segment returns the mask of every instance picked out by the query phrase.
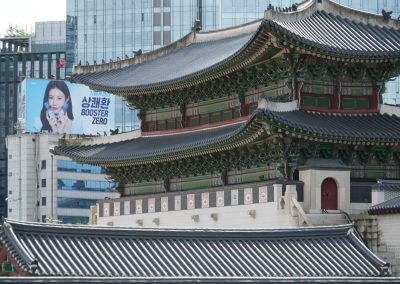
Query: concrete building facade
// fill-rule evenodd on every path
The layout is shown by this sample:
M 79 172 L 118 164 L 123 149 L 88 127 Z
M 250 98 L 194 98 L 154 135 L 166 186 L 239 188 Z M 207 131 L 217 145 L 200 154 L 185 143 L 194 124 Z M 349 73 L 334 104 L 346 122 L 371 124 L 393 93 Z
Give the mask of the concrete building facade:
M 89 219 L 89 207 L 104 198 L 114 198 L 118 196 L 113 183 L 108 181 L 106 176 L 99 167 L 79 164 L 68 159 L 52 155 L 48 149 L 57 145 L 60 136 L 43 133 L 39 134 L 31 134 L 27 133 L 8 136 L 6 140 L 8 153 L 8 182 L 9 186 L 8 197 L 8 218 L 23 221 L 48 222 L 77 223 L 87 224 Z

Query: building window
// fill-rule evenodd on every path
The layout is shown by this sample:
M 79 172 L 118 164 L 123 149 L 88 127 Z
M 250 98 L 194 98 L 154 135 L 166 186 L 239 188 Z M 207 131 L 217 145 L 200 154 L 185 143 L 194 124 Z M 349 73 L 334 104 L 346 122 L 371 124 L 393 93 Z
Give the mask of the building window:
M 42 206 L 46 206 L 46 197 L 42 197 Z
M 93 166 L 86 164 L 79 164 L 75 162 L 71 161 L 63 160 L 58 160 L 57 163 L 57 171 L 68 172 L 88 173 L 97 174 L 104 174 L 104 170 L 100 167 Z
M 12 159 L 12 155 L 10 153 L 9 157 L 10 161 Z
M 161 32 L 159 31 L 155 31 L 153 34 L 153 39 L 154 45 L 161 45 Z
M 42 179 L 41 182 L 42 187 L 46 187 L 46 179 Z
M 11 177 L 12 176 L 12 172 L 9 172 L 9 176 Z
M 71 208 L 86 209 L 90 208 L 91 205 L 95 205 L 97 201 L 97 199 L 88 199 L 72 198 L 62 197 L 58 197 L 57 200 L 57 204 L 58 208 Z
M 46 160 L 42 160 L 41 163 L 41 169 L 46 169 Z
M 57 182 L 57 189 L 60 190 L 70 190 L 91 191 L 108 192 L 112 192 L 114 187 L 115 187 L 115 183 L 113 183 L 106 181 L 102 181 L 82 180 L 58 179 Z

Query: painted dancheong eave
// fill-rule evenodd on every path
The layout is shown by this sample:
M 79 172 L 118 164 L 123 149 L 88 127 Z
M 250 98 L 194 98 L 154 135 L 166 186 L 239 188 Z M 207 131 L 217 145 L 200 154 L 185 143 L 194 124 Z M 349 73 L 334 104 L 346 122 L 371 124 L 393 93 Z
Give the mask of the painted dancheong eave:
M 59 146 L 54 149 L 55 154 L 64 155 L 83 162 L 112 166 L 118 166 L 118 164 L 145 164 L 147 159 L 152 163 L 161 161 L 163 159 L 175 160 L 181 157 L 185 158 L 202 155 L 207 152 L 212 153 L 236 147 L 244 143 L 249 143 L 260 137 L 267 138 L 278 134 L 287 132 L 290 136 L 307 140 L 323 141 L 325 140 L 345 144 L 364 145 L 371 142 L 386 145 L 395 145 L 399 143 L 400 135 L 400 117 L 377 113 L 369 114 L 353 114 L 315 113 L 299 110 L 284 112 L 278 112 L 259 109 L 245 122 L 240 122 L 236 124 L 191 132 L 151 137 L 142 137 L 126 141 L 107 144 L 80 146 Z

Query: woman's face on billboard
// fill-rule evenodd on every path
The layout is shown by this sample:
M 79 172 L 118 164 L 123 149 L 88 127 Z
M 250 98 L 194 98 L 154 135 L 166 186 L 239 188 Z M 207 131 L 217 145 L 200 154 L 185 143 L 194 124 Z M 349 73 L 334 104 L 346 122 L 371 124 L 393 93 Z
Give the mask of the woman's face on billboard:
M 49 107 L 53 112 L 58 113 L 63 108 L 64 104 L 66 101 L 66 97 L 62 91 L 57 88 L 54 88 L 49 91 L 49 96 L 48 101 L 49 103 Z

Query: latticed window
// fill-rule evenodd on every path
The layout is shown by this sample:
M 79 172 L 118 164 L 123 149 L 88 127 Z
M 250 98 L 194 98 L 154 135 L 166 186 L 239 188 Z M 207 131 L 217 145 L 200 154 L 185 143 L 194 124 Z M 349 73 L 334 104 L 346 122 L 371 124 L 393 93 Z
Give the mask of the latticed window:
M 280 174 L 278 170 L 277 171 L 277 167 L 276 163 L 272 163 L 267 166 L 266 174 L 266 178 L 269 179 L 273 179 L 279 177 Z
M 260 100 L 261 96 L 261 94 L 258 89 L 253 89 L 245 93 L 246 98 L 245 101 L 247 104 L 252 103 L 256 103 Z
M 170 183 L 171 190 L 174 191 L 178 191 L 182 190 L 182 179 L 180 178 L 175 178 L 177 179 L 172 179 Z
M 130 195 L 134 195 L 135 193 L 135 185 L 132 183 L 130 183 L 126 185 L 125 188 L 125 194 Z
M 228 176 L 228 183 L 230 184 L 234 184 L 241 183 L 242 181 L 242 172 L 241 170 L 233 169 L 235 170 L 229 171 Z
M 179 107 L 173 107 L 171 110 L 171 118 L 176 118 L 181 116 L 180 110 Z
M 211 180 L 211 186 L 218 186 L 222 185 L 222 183 L 221 179 L 219 175 L 212 175 Z
M 372 96 L 374 92 L 374 87 L 371 85 L 367 83 L 344 82 L 343 82 L 341 87 L 343 96 L 344 95 L 359 96 Z
M 234 108 L 241 105 L 240 104 L 240 103 L 237 97 L 237 95 L 232 95 L 228 96 L 228 107 L 230 108 Z
M 304 93 L 317 94 L 325 94 L 332 95 L 334 94 L 334 90 L 335 84 L 331 81 L 323 81 L 313 80 L 309 80 L 304 83 L 303 87 L 303 91 Z
M 146 120 L 149 121 L 156 121 L 157 119 L 157 110 L 150 110 L 152 111 L 148 111 L 146 115 Z

